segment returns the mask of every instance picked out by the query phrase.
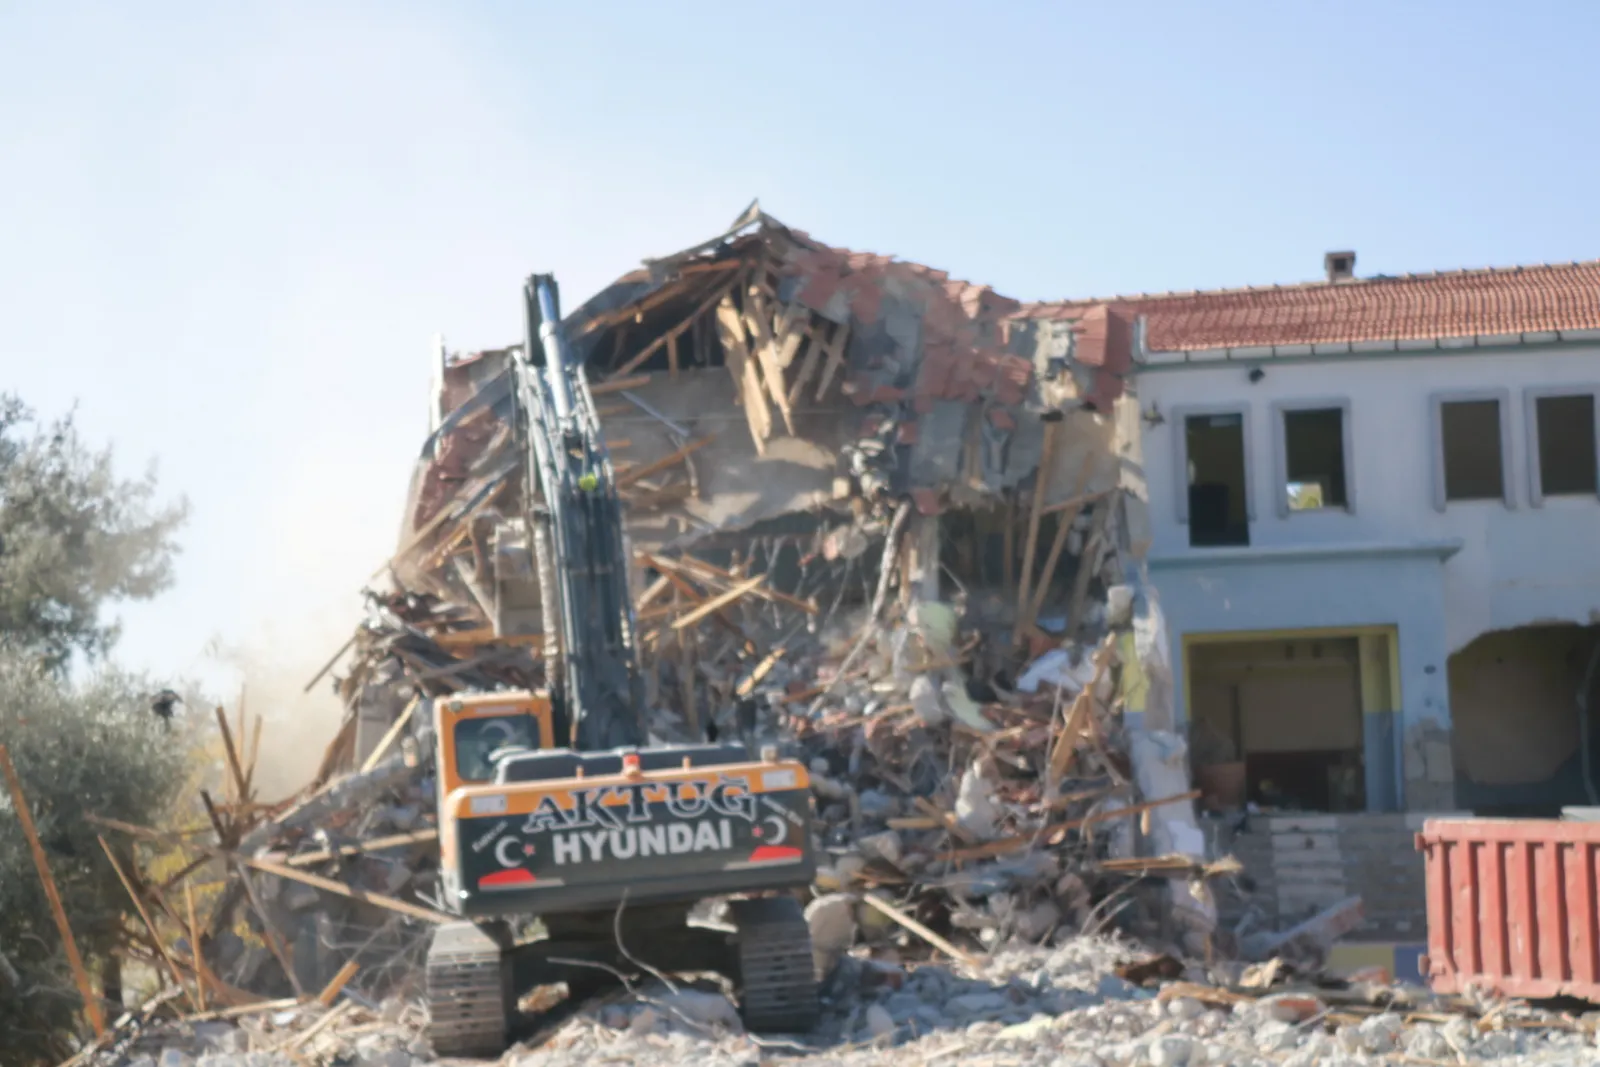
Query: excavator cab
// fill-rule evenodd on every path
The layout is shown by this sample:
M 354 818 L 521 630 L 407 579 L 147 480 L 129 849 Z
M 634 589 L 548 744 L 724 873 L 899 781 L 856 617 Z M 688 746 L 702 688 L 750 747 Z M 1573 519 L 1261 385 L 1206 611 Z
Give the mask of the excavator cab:
M 447 798 L 463 786 L 486 783 L 495 779 L 497 762 L 517 752 L 547 750 L 556 746 L 551 702 L 547 694 L 521 690 L 463 694 L 433 701 L 434 732 L 437 740 L 438 796 L 440 810 L 445 810 Z

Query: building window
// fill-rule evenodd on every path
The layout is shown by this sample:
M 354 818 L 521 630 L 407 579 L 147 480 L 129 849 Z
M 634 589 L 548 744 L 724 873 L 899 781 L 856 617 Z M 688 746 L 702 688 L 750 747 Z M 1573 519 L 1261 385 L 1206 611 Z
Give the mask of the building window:
M 1275 404 L 1276 455 L 1279 515 L 1316 510 L 1349 510 L 1354 508 L 1349 476 L 1353 466 L 1348 400 Z
M 1600 446 L 1596 430 L 1596 392 L 1592 389 L 1529 390 L 1525 407 L 1529 432 L 1531 499 L 1536 505 L 1546 496 L 1594 495 L 1600 492 Z
M 1498 499 L 1508 507 L 1512 504 L 1507 458 L 1510 450 L 1505 391 L 1479 393 L 1436 394 L 1433 398 L 1435 450 L 1435 506 L 1442 511 L 1447 503 Z
M 1187 474 L 1186 491 L 1180 503 L 1180 518 L 1189 522 L 1191 546 L 1201 547 L 1248 546 L 1249 542 L 1250 501 L 1247 455 L 1247 414 L 1241 410 L 1183 413 L 1179 470 Z

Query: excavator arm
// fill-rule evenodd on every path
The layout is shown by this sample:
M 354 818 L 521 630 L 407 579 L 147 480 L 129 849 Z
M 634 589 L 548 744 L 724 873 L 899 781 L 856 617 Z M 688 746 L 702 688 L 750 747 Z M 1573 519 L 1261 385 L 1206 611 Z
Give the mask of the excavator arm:
M 547 676 L 559 742 L 585 752 L 643 745 L 647 736 L 641 713 L 644 701 L 628 575 L 622 515 L 613 472 L 584 368 L 566 341 L 561 321 L 558 285 L 552 275 L 530 276 L 524 289 L 526 342 L 515 363 L 517 419 L 525 451 L 527 521 L 532 535 L 542 595 Z

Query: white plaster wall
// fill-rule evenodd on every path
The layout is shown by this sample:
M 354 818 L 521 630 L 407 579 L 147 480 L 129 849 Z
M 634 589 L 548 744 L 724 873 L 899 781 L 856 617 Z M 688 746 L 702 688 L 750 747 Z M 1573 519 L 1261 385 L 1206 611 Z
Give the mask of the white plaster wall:
M 1389 545 L 1460 539 L 1464 548 L 1443 565 L 1447 650 L 1456 651 L 1482 632 L 1544 621 L 1590 622 L 1600 617 L 1600 500 L 1593 496 L 1546 498 L 1538 508 L 1530 504 L 1530 441 L 1522 390 L 1555 386 L 1591 387 L 1600 382 L 1600 346 L 1572 345 L 1432 354 L 1206 362 L 1142 367 L 1138 382 L 1139 405 L 1147 412 L 1153 403 L 1164 415 L 1185 407 L 1237 404 L 1248 407 L 1252 550 L 1338 544 Z M 1431 393 L 1507 388 L 1511 446 L 1506 469 L 1514 506 L 1488 501 L 1449 503 L 1443 513 L 1435 509 Z M 1278 514 L 1272 419 L 1275 401 L 1349 399 L 1354 470 L 1349 473 L 1356 510 Z M 1189 548 L 1187 526 L 1177 521 L 1177 495 L 1186 482 L 1176 467 L 1179 420 L 1170 416 L 1164 424 L 1143 427 L 1144 465 L 1148 484 L 1153 556 L 1202 558 L 1219 550 Z M 1263 380 L 1251 384 L 1246 373 L 1258 364 L 1266 371 Z

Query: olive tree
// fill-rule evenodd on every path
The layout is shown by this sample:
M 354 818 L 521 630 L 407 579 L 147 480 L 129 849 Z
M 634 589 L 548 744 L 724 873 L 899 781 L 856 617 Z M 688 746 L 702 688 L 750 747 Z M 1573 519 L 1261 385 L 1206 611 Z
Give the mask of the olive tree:
M 41 424 L 17 398 L 0 394 L 0 743 L 7 745 L 80 949 L 93 968 L 101 968 L 120 939 L 129 902 L 86 817 L 94 813 L 144 823 L 159 821 L 181 787 L 189 749 L 185 728 L 153 714 L 150 699 L 162 686 L 107 665 L 117 631 L 104 612 L 116 602 L 149 598 L 171 585 L 175 533 L 185 516 L 182 504 L 158 506 L 153 476 L 127 481 L 115 475 L 110 452 L 87 447 L 71 418 Z M 0 1067 L 56 1062 L 81 1024 L 81 1001 L 8 790 L 0 789 L 0 1036 Z

